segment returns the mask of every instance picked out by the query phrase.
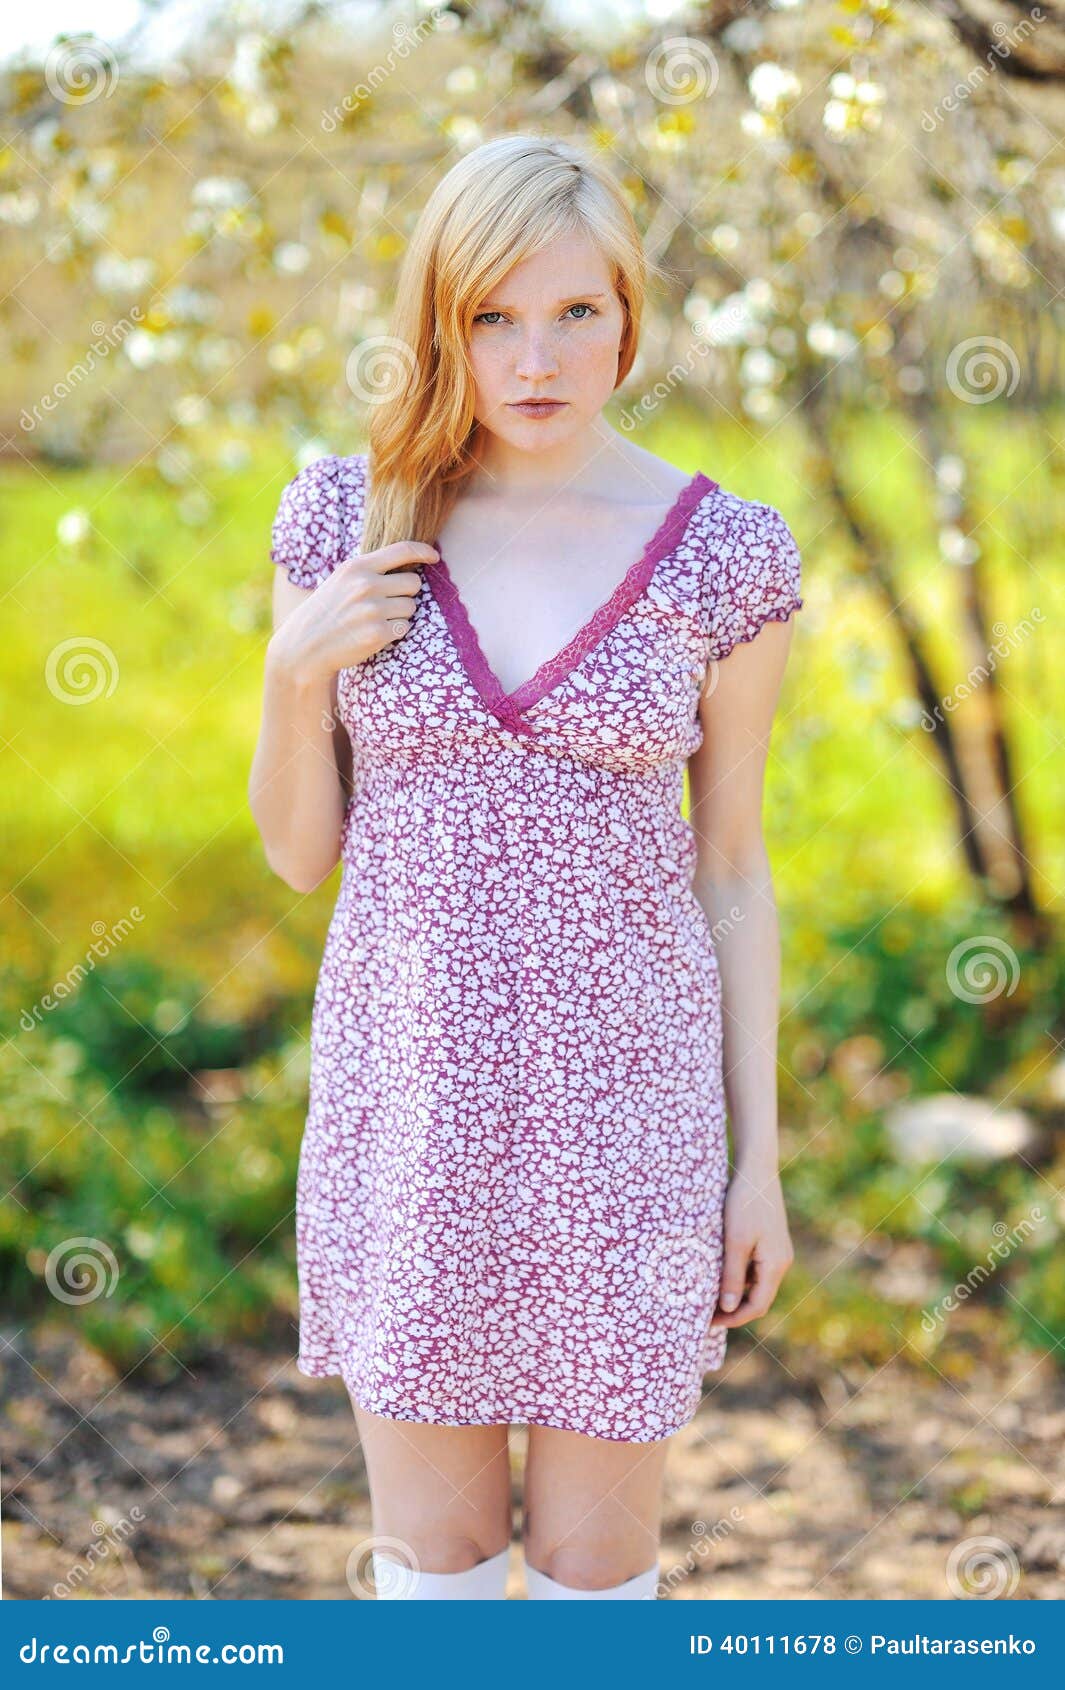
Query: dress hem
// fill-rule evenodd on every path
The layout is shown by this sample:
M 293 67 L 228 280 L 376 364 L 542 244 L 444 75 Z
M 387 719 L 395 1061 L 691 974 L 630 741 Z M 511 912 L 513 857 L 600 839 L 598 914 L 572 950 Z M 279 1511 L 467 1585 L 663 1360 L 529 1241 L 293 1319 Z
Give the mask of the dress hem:
M 738 631 L 726 633 L 724 647 L 711 653 L 711 661 L 721 662 L 740 644 L 752 642 L 769 621 L 787 622 L 795 612 L 804 607 L 805 601 L 803 597 L 796 594 L 791 596 L 787 601 L 760 613 L 755 621 L 748 624 Z
M 546 1418 L 534 1418 L 508 1411 L 498 1414 L 486 1413 L 483 1419 L 470 1420 L 391 1413 L 384 1409 L 372 1407 L 349 1382 L 341 1367 L 331 1363 L 313 1363 L 298 1355 L 295 1366 L 304 1376 L 316 1378 L 342 1378 L 351 1397 L 367 1412 L 404 1424 L 438 1425 L 451 1427 L 509 1425 L 537 1426 L 573 1432 L 602 1441 L 639 1444 L 661 1442 L 690 1424 L 698 1409 L 698 1403 L 688 1415 L 675 1426 L 651 1438 L 618 1438 L 599 1432 L 590 1432 L 585 1428 Z M 724 1361 L 723 1355 L 718 1361 L 705 1367 L 704 1373 L 720 1371 Z

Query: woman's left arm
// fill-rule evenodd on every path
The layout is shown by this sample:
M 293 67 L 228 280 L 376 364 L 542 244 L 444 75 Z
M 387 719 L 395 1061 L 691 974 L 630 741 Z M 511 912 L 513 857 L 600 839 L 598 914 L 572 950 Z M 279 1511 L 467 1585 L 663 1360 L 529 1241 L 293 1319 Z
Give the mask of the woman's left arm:
M 772 724 L 792 636 L 792 620 L 768 620 L 751 638 L 736 644 L 724 660 L 711 662 L 698 710 L 703 741 L 688 762 L 691 821 L 698 852 L 693 890 L 710 923 L 722 986 L 724 1086 L 732 1139 L 733 1171 L 725 1201 L 725 1253 L 719 1302 L 710 1327 L 738 1327 L 766 1313 L 793 1258 L 779 1175 L 777 1066 L 780 972 L 779 922 L 762 827 L 763 788 Z

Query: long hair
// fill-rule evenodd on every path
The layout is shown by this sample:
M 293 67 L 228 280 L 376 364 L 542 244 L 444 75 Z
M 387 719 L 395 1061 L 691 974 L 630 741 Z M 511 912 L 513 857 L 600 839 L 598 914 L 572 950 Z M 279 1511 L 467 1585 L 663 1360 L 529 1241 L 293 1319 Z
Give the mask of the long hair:
M 635 357 L 650 265 L 634 220 L 619 186 L 600 164 L 563 139 L 521 132 L 495 138 L 469 152 L 439 181 L 418 218 L 400 268 L 388 335 L 396 376 L 391 393 L 373 407 L 369 432 L 369 487 L 360 546 L 365 553 L 400 539 L 433 540 L 466 479 L 476 470 L 479 429 L 474 417 L 475 386 L 467 348 L 474 317 L 483 299 L 514 266 L 560 235 L 582 230 L 595 240 L 606 258 L 624 314 L 615 388 L 626 378 Z

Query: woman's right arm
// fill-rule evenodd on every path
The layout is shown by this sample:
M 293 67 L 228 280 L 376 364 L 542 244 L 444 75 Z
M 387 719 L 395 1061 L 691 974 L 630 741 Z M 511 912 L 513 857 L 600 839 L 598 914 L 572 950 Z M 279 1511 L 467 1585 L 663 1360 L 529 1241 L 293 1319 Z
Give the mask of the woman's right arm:
M 345 728 L 335 717 L 337 672 L 364 660 L 406 633 L 422 578 L 413 568 L 401 573 L 398 566 L 436 561 L 437 551 L 424 543 L 403 541 L 343 560 L 318 587 L 295 586 L 280 569 L 276 571 L 273 604 L 274 631 L 266 650 L 261 728 L 249 777 L 249 801 L 270 867 L 297 892 L 312 892 L 337 864 L 350 775 L 350 746 Z

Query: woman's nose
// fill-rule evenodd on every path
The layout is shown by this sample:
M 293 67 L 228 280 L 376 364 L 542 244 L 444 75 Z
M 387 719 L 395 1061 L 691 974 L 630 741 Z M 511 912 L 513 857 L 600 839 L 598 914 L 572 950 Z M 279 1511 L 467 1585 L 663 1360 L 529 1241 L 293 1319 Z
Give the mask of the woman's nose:
M 549 336 L 535 335 L 527 338 L 519 350 L 516 365 L 517 373 L 529 379 L 542 379 L 557 372 L 559 360 L 557 350 Z

